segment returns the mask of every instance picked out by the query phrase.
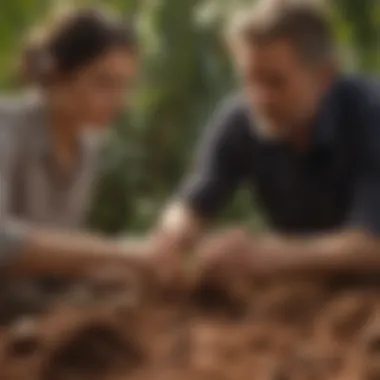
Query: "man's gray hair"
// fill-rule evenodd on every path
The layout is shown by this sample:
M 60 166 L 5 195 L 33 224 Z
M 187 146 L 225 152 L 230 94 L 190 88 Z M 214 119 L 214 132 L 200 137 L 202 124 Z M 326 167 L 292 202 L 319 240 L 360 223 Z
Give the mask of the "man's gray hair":
M 293 45 L 300 57 L 309 63 L 316 64 L 335 57 L 336 48 L 328 10 L 320 0 L 259 0 L 253 7 L 237 15 L 231 24 L 230 31 L 233 37 L 246 40 L 244 41 L 254 44 L 263 44 L 281 39 L 287 39 Z

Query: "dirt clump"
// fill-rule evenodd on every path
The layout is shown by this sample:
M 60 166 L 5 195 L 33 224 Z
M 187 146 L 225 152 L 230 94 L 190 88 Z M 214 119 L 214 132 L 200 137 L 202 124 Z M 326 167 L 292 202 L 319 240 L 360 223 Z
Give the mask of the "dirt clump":
M 171 379 L 238 380 L 254 379 L 261 380 L 371 380 L 380 379 L 380 285 L 349 283 L 337 286 L 321 282 L 296 281 L 254 285 L 244 301 L 211 289 L 199 289 L 193 294 L 175 298 L 161 297 L 158 293 L 137 285 L 139 281 L 134 279 L 121 285 L 116 282 L 109 286 L 103 286 L 104 279 L 101 275 L 97 281 L 73 286 L 59 293 L 54 302 L 49 301 L 39 308 L 17 306 L 3 321 L 0 331 L 0 352 L 1 380 L 120 380 L 124 379 L 149 380 Z M 38 298 L 35 292 L 31 292 L 34 298 Z

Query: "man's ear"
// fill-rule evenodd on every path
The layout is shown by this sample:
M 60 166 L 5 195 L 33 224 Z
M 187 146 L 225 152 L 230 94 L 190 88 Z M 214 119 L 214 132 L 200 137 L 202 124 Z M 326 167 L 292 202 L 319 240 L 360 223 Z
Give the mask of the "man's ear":
M 339 69 L 339 64 L 334 60 L 328 62 L 324 64 L 321 70 L 321 82 L 325 89 L 326 88 L 330 87 L 333 82 L 338 75 L 340 70 Z

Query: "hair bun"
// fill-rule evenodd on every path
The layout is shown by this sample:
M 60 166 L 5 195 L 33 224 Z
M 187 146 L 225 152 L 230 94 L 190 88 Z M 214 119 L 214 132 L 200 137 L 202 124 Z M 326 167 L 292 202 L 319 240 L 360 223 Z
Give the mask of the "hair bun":
M 20 72 L 22 80 L 28 83 L 39 84 L 43 84 L 48 78 L 52 69 L 52 60 L 49 54 L 47 46 L 48 44 L 47 38 L 41 33 L 36 33 L 31 35 L 24 45 L 21 56 L 20 68 Z

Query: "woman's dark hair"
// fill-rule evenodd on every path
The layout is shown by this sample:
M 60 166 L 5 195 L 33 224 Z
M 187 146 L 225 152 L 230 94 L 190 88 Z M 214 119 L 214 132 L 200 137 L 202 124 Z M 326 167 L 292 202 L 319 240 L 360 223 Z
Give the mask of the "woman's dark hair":
M 23 79 L 30 83 L 47 84 L 55 73 L 64 74 L 69 74 L 90 63 L 111 49 L 121 47 L 133 53 L 136 49 L 137 42 L 132 29 L 123 22 L 97 9 L 81 9 L 67 14 L 54 21 L 53 27 L 37 30 L 37 34 L 31 35 L 24 47 L 21 62 L 21 72 Z

